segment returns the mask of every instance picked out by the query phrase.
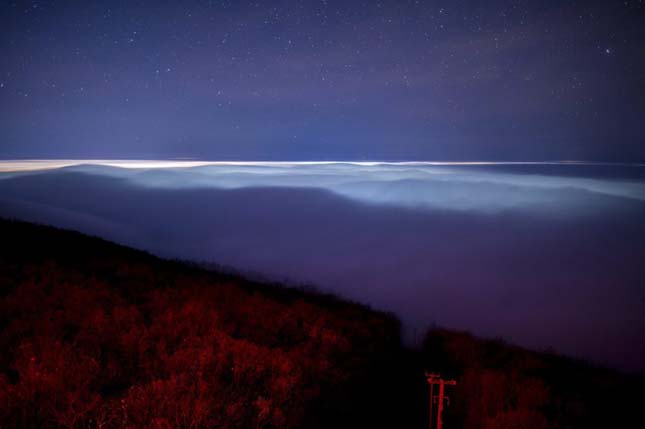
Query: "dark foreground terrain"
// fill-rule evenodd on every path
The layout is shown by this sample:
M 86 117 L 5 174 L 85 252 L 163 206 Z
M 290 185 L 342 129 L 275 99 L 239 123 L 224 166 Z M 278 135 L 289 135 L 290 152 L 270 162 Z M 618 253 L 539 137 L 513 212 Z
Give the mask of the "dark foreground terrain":
M 423 374 L 425 368 L 456 379 L 459 384 L 449 390 L 450 402 L 445 415 L 445 428 L 535 428 L 642 427 L 643 377 L 623 375 L 549 353 L 532 352 L 497 341 L 481 340 L 464 333 L 441 330 L 429 331 L 421 350 L 410 350 L 401 345 L 399 321 L 392 315 L 311 291 L 253 282 L 240 277 L 206 270 L 189 264 L 161 259 L 139 251 L 71 232 L 19 222 L 0 220 L 0 428 L 155 428 L 426 427 L 428 395 Z

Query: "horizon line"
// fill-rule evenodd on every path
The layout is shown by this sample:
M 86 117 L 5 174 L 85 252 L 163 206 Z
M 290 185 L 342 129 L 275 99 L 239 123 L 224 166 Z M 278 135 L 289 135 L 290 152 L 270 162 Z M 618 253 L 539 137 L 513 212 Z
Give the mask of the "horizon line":
M 574 160 L 528 161 L 488 161 L 484 160 L 470 161 L 441 161 L 419 160 L 400 161 L 364 160 L 334 160 L 284 161 L 252 160 L 243 161 L 237 160 L 203 160 L 187 158 L 152 159 L 138 159 L 134 158 L 126 159 L 64 158 L 35 158 L 31 159 L 0 159 L 0 172 L 15 172 L 53 169 L 84 165 L 97 165 L 131 169 L 142 168 L 172 168 L 226 165 L 253 166 L 320 165 L 346 164 L 369 167 L 382 165 L 403 166 L 482 166 L 561 165 L 645 167 L 645 163 L 613 162 Z

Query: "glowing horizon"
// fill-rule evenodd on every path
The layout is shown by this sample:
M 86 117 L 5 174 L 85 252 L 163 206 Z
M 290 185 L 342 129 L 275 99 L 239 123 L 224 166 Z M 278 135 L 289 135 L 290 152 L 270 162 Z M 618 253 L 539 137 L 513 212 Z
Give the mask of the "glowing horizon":
M 322 165 L 345 164 L 370 167 L 382 165 L 399 166 L 482 166 L 562 165 L 613 166 L 645 167 L 645 163 L 598 162 L 590 161 L 568 160 L 544 161 L 364 161 L 344 160 L 310 161 L 245 161 L 223 160 L 216 161 L 208 160 L 171 159 L 165 160 L 142 159 L 14 159 L 10 160 L 0 160 L 0 172 L 14 172 L 47 170 L 84 165 L 96 165 L 130 169 L 185 168 L 208 166 L 227 166 L 231 165 L 248 166 L 291 166 Z

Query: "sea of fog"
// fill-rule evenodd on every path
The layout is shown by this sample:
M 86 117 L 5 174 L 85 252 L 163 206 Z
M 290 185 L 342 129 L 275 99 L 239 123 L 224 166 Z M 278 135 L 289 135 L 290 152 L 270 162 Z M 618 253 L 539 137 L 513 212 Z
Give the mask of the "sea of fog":
M 168 257 L 212 262 L 272 279 L 306 284 L 398 314 L 404 323 L 408 341 L 417 342 L 428 325 L 468 330 L 483 336 L 500 337 L 533 348 L 554 350 L 632 371 L 645 370 L 645 166 L 573 163 L 304 163 L 141 161 L 93 161 L 0 161 L 0 215 L 74 229 Z

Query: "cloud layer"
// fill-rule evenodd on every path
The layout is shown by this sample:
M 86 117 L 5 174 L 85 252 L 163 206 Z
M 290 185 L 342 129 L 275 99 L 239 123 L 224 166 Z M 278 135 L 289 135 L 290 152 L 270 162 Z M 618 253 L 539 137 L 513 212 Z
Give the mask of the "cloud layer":
M 323 289 L 397 313 L 405 322 L 410 338 L 432 323 L 471 330 L 486 336 L 501 336 L 528 346 L 557 350 L 632 370 L 645 370 L 645 293 L 643 289 L 645 244 L 645 196 L 639 170 L 594 167 L 558 166 L 559 176 L 546 166 L 469 166 L 318 164 L 263 165 L 229 164 L 178 168 L 119 168 L 102 165 L 86 165 L 41 172 L 2 173 L 0 181 L 0 215 L 72 228 L 171 257 L 215 262 L 273 278 L 314 284 Z

